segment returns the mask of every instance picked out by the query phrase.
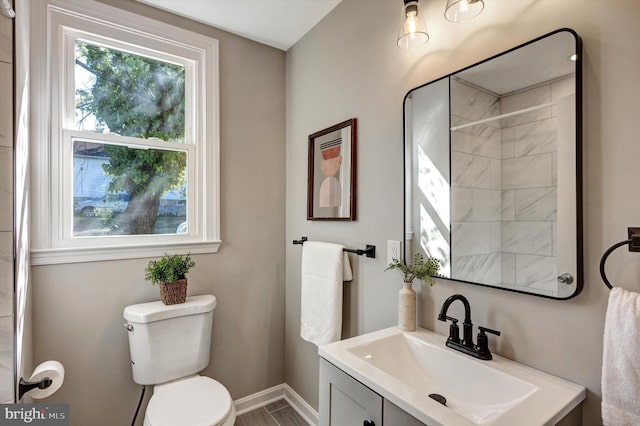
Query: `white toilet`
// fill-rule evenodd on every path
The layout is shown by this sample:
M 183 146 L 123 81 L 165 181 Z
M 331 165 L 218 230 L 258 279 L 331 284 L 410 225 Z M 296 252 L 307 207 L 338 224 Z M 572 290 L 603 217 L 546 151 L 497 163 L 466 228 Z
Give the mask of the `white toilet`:
M 216 306 L 216 299 L 214 295 L 189 296 L 184 304 L 166 305 L 159 301 L 128 306 L 124 309 L 125 325 L 129 331 L 129 343 L 134 382 L 144 385 L 154 385 L 154 393 L 147 406 L 144 421 L 144 426 L 233 426 L 236 417 L 234 404 L 228 391 L 222 384 L 208 377 L 200 376 L 196 374 L 208 365 L 212 330 L 213 311 Z

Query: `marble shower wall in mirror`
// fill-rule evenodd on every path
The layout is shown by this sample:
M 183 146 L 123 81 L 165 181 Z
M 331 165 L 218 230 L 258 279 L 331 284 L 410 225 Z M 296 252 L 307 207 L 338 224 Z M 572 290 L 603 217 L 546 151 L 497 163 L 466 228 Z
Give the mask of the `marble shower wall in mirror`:
M 559 119 L 558 110 L 548 106 L 528 113 L 456 130 L 451 133 L 452 208 L 452 276 L 457 279 L 538 291 L 553 296 L 558 295 L 557 270 L 557 248 L 554 243 L 557 224 L 557 164 L 558 127 L 561 123 L 575 126 L 574 119 Z M 574 96 L 575 75 L 570 76 L 513 94 L 501 97 L 475 87 L 458 78 L 451 80 L 451 120 L 453 127 L 485 118 L 536 106 L 560 101 L 563 97 Z
M 556 298 L 568 298 L 578 293 L 581 286 L 581 240 L 578 234 L 581 228 L 577 203 L 579 196 L 577 176 L 581 171 L 576 161 L 577 138 L 576 93 L 577 84 L 576 63 L 568 58 L 577 52 L 577 39 L 571 31 L 561 31 L 535 42 L 411 91 L 405 101 L 405 209 L 405 246 L 408 256 L 418 251 L 441 259 L 443 276 L 452 279 Z M 572 274 L 573 282 L 568 284 L 557 278 L 564 273 Z

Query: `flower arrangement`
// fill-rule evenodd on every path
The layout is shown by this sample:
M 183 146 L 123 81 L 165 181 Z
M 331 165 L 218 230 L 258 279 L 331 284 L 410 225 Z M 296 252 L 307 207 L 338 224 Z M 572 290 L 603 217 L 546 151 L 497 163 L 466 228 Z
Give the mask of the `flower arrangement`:
M 430 285 L 436 284 L 433 278 L 439 276 L 440 264 L 439 260 L 433 257 L 429 257 L 425 260 L 421 253 L 416 253 L 413 257 L 413 264 L 407 265 L 394 258 L 392 263 L 390 263 L 384 271 L 396 269 L 401 271 L 404 275 L 404 283 L 412 283 L 415 278 L 417 278 Z

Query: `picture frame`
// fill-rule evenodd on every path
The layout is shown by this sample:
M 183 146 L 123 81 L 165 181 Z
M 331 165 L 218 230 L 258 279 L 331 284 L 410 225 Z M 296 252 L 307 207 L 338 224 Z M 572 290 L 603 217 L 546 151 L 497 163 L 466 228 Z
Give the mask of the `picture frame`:
M 307 220 L 332 221 L 356 221 L 356 203 L 357 187 L 356 183 L 357 169 L 357 118 L 352 118 L 312 134 L 308 138 L 308 174 L 307 197 Z

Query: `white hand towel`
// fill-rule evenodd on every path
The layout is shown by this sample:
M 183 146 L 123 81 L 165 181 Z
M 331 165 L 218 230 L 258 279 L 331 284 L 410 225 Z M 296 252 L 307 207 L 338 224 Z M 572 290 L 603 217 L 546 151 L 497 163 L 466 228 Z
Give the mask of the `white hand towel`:
M 615 286 L 610 292 L 605 322 L 602 379 L 602 418 L 604 426 L 635 426 L 640 425 L 640 295 Z
M 343 262 L 342 260 L 343 273 L 342 280 L 345 281 L 352 281 L 353 277 L 349 259 L 347 252 L 343 252 Z
M 323 344 L 341 340 L 343 282 L 345 278 L 351 279 L 351 270 L 348 259 L 342 245 L 312 241 L 308 241 L 303 244 L 302 259 L 301 294 L 301 337 L 306 340 L 319 346 Z

